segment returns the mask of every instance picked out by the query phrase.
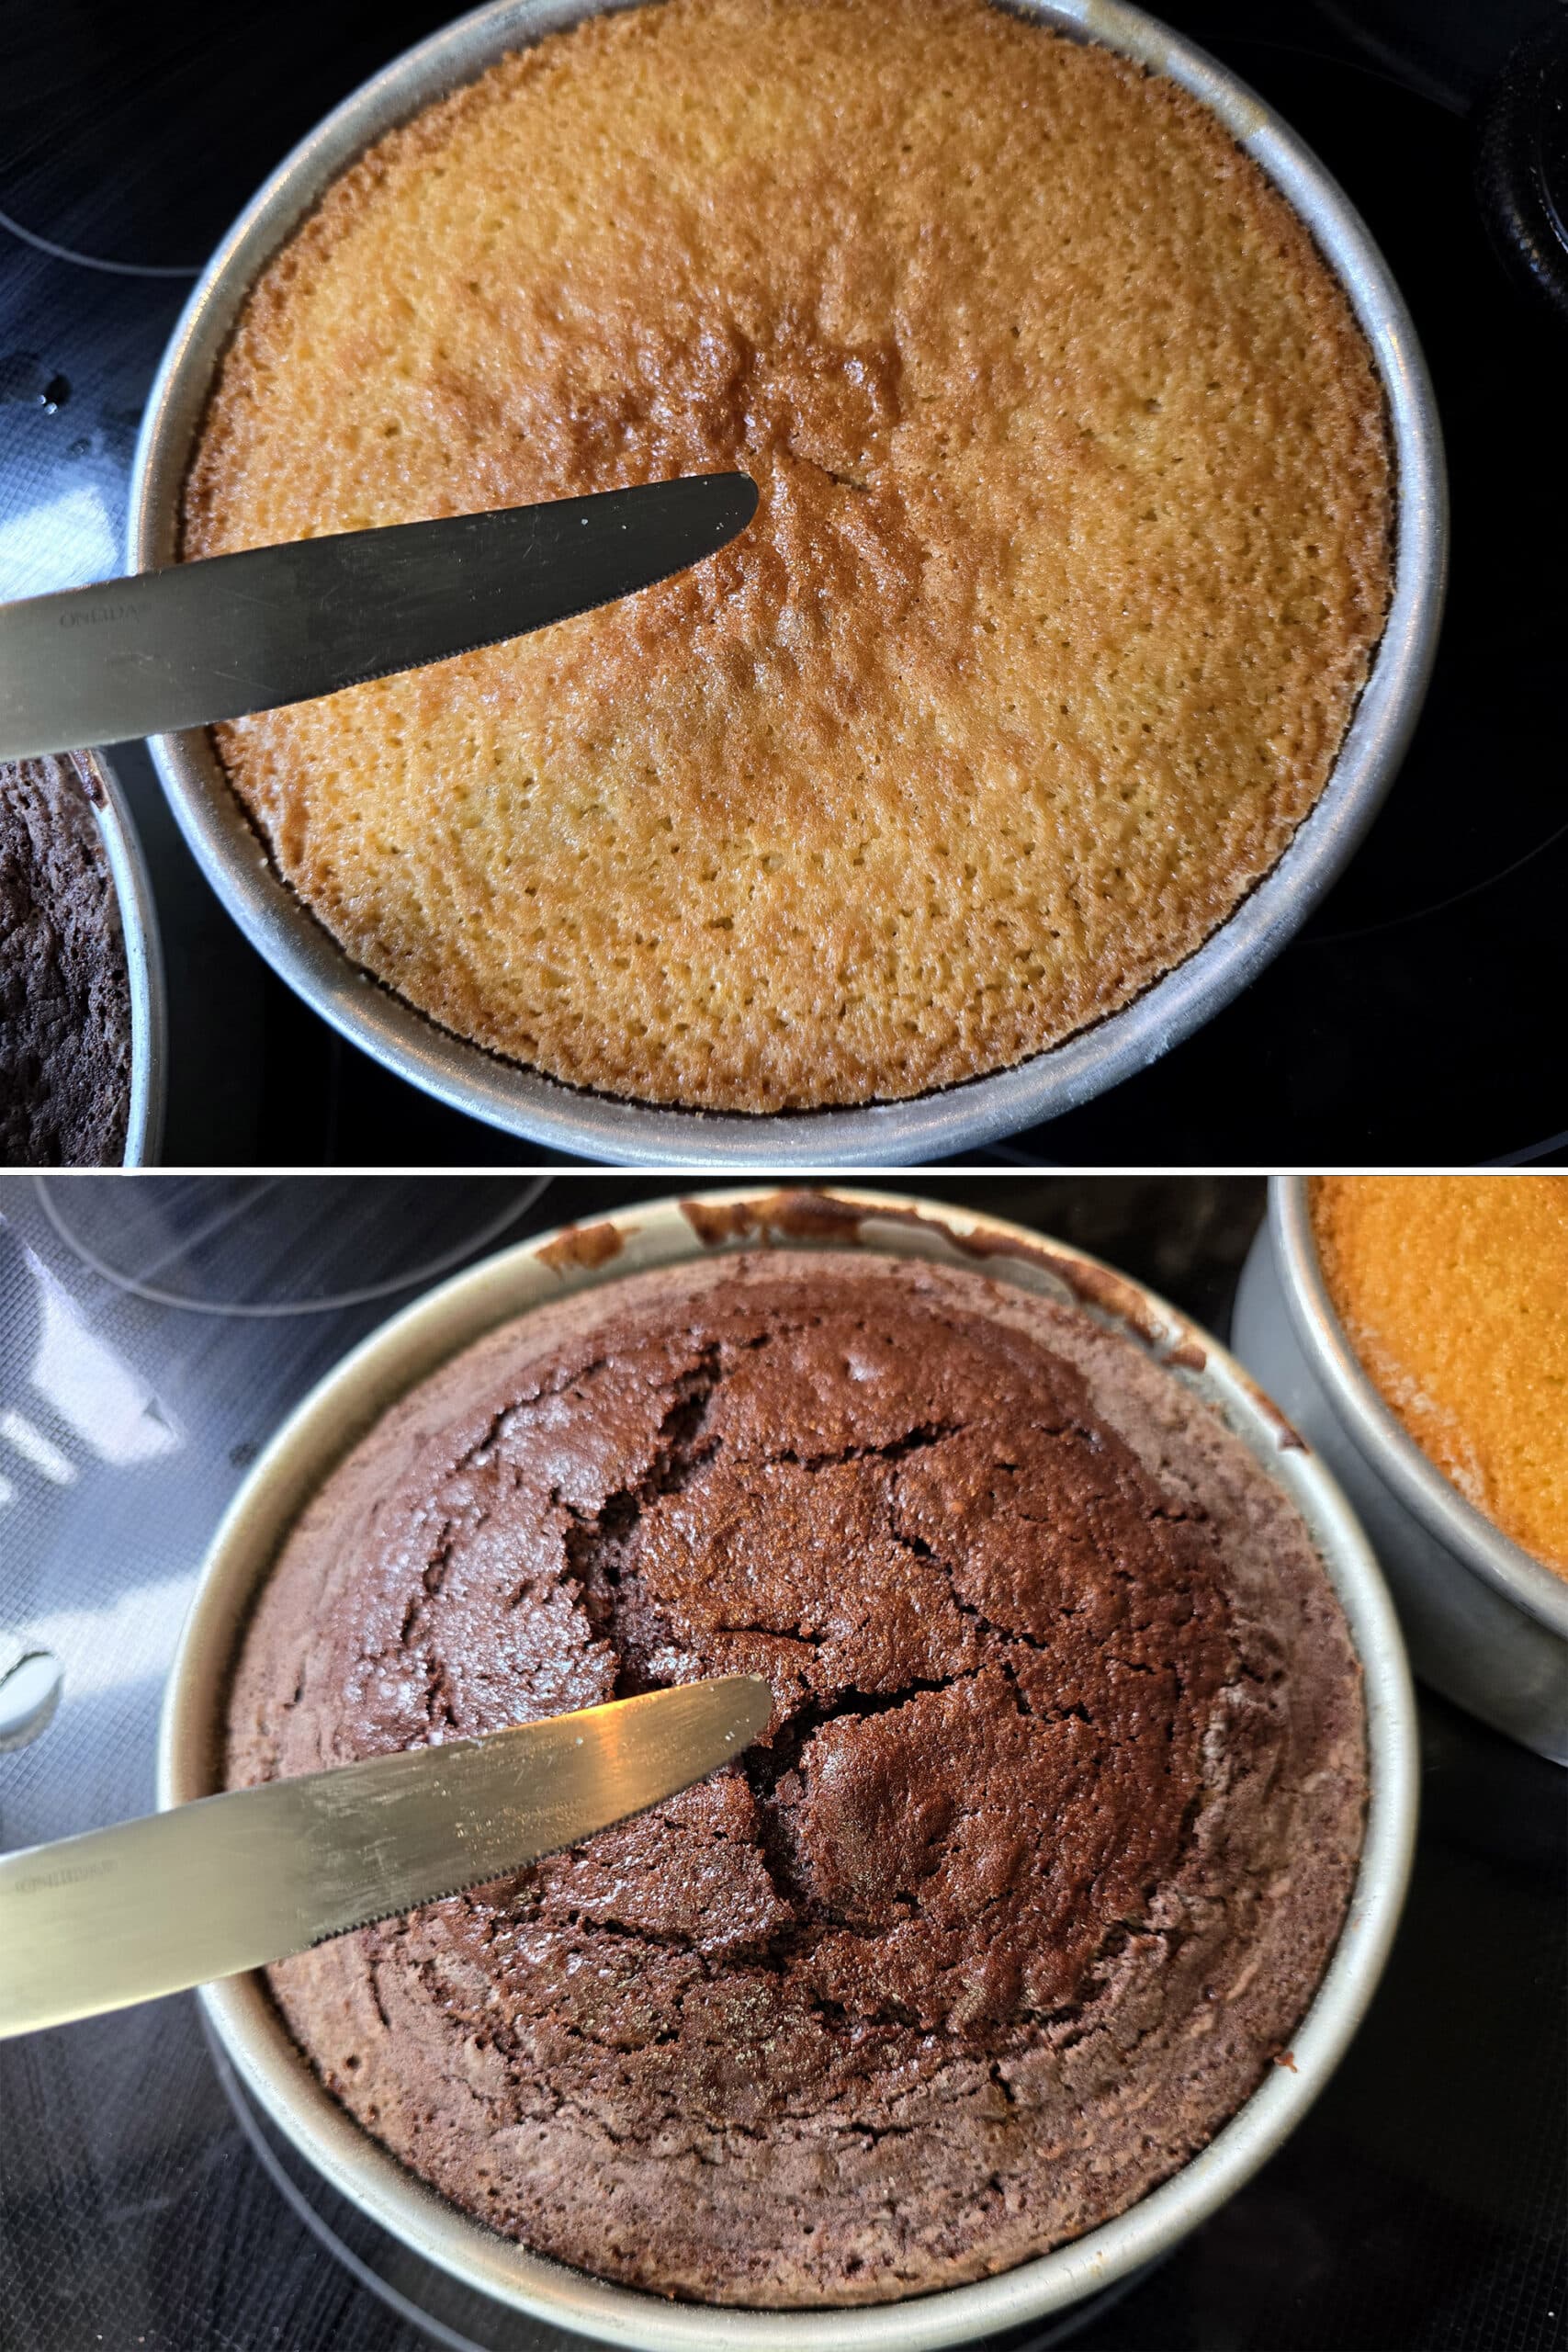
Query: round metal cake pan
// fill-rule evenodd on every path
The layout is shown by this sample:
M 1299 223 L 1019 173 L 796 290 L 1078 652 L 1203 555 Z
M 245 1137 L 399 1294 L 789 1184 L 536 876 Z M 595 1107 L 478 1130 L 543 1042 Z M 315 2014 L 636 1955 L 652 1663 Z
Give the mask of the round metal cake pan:
M 245 934 L 285 980 L 342 1034 L 414 1085 L 495 1127 L 604 1162 L 776 1170 L 911 1164 L 976 1147 L 1071 1109 L 1152 1062 L 1233 999 L 1289 940 L 1353 854 L 1394 777 L 1416 718 L 1434 656 L 1445 584 L 1448 498 L 1438 417 L 1410 314 L 1381 254 L 1337 183 L 1278 116 L 1225 69 L 1141 11 L 1102 0 L 1012 0 L 1019 10 L 1067 35 L 1099 41 L 1179 83 L 1208 106 L 1292 203 L 1344 286 L 1380 369 L 1393 444 L 1396 506 L 1393 598 L 1375 661 L 1325 790 L 1275 867 L 1194 954 L 1120 1012 L 1021 1064 L 905 1102 L 753 1117 L 643 1105 L 570 1087 L 457 1037 L 361 971 L 276 872 L 204 729 L 154 738 L 152 756 L 197 863 Z M 497 0 L 429 39 L 365 84 L 296 149 L 254 198 L 209 263 L 177 326 L 149 399 L 131 484 L 130 564 L 140 571 L 176 560 L 183 487 L 219 363 L 252 284 L 334 180 L 376 139 L 512 51 L 595 11 L 592 0 Z
M 1568 1583 L 1501 1532 L 1450 1483 L 1409 1435 L 1359 1362 L 1328 1295 L 1312 1229 L 1306 1177 L 1272 1177 L 1269 1220 L 1255 1240 L 1238 1292 L 1233 1335 L 1236 1351 L 1331 1465 L 1375 1542 L 1400 1612 L 1414 1665 L 1421 1679 L 1493 1726 L 1558 1763 L 1568 1763 Z
M 1364 1674 L 1371 1770 L 1365 1842 L 1347 1920 L 1326 1973 L 1281 2065 L 1180 2172 L 1100 2229 L 992 2278 L 889 2305 L 787 2312 L 689 2306 L 604 2282 L 541 2258 L 490 2231 L 416 2180 L 332 2099 L 290 2039 L 259 1973 L 204 1987 L 206 2015 L 245 2087 L 281 2132 L 344 2197 L 420 2256 L 504 2305 L 607 2344 L 665 2352 L 923 2352 L 1040 2319 L 1110 2285 L 1162 2254 L 1209 2216 L 1277 2150 L 1322 2087 L 1361 2019 L 1388 1953 L 1404 1894 L 1414 1838 L 1418 1772 L 1415 1707 L 1396 1619 L 1370 1548 L 1337 1485 L 1229 1355 L 1161 1301 L 1082 1253 L 976 1213 L 852 1190 L 804 1195 L 751 1190 L 649 1204 L 506 1250 L 444 1284 L 370 1336 L 301 1403 L 254 1465 L 214 1538 L 171 1675 L 159 1734 L 159 1804 L 199 1799 L 217 1787 L 222 1713 L 241 1628 L 290 1525 L 344 1453 L 397 1397 L 495 1325 L 572 1291 L 740 1246 L 859 1249 L 975 1267 L 1020 1288 L 1082 1302 L 1162 1362 L 1221 1413 L 1303 1514 L 1340 1597 Z
M 115 892 L 127 970 L 131 1027 L 131 1069 L 126 1138 L 122 1164 L 131 1169 L 155 1164 L 160 1159 L 165 1104 L 167 1025 L 165 985 L 155 905 L 145 858 L 123 788 L 103 753 L 95 751 L 75 754 L 92 801 Z

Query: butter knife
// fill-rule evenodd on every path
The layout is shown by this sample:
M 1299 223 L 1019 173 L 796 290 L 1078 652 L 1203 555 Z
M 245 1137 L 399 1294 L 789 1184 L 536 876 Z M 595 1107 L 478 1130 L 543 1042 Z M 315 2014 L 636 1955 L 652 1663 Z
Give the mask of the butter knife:
M 767 1683 L 752 1676 L 731 1676 L 661 1690 L 491 1734 L 240 1790 L 0 1858 L 0 2038 L 104 2012 L 281 1959 L 354 1928 L 506 1874 L 665 1799 L 733 1759 L 765 1728 L 773 1704 Z
M 581 498 L 322 537 L 184 563 L 106 582 L 0 606 L 0 758 L 14 759 L 101 745 L 213 722 L 313 697 L 513 638 L 626 595 L 711 556 L 746 527 L 757 508 L 757 487 L 743 472 L 694 476 Z

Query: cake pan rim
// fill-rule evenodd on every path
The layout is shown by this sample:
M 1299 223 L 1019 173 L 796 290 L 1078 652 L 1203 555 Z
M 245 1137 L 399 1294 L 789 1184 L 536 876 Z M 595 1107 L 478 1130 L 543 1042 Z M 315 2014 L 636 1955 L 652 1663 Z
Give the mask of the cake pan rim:
M 122 783 L 106 753 L 93 749 L 75 755 L 89 768 L 96 790 L 92 804 L 116 897 L 126 969 L 130 1023 L 130 1069 L 125 1142 L 119 1165 L 129 1169 L 155 1166 L 161 1158 L 167 1078 L 167 998 L 156 904 L 146 858 Z

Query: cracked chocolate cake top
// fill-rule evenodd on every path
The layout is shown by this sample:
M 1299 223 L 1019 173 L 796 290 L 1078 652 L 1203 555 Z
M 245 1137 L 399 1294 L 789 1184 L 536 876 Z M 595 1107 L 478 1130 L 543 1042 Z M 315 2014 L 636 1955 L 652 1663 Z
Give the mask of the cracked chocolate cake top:
M 1294 2030 L 1334 1946 L 1359 1852 L 1366 1766 L 1359 1674 L 1337 1602 L 1300 1517 L 1249 1453 L 1178 1377 L 1088 1317 L 971 1274 L 862 1256 L 762 1253 L 632 1278 L 534 1314 L 468 1350 L 385 1418 L 335 1474 L 290 1536 L 246 1635 L 230 1706 L 229 1779 L 241 1783 L 441 1740 L 720 1671 L 760 1672 L 775 1693 L 771 1731 L 739 1763 L 650 1813 L 506 1881 L 333 1942 L 271 1972 L 288 2023 L 327 2086 L 404 2161 L 461 2204 L 538 2251 L 625 2283 L 705 2301 L 780 2306 L 888 2300 L 994 2272 L 1103 2221 L 1178 2167 L 1238 2107 Z

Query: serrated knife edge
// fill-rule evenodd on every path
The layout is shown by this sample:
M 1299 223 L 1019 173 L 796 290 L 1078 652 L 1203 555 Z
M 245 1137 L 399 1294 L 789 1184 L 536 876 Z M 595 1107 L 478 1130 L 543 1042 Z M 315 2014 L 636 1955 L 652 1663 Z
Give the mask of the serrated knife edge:
M 759 1677 L 735 1676 L 681 1686 L 488 1735 L 222 1793 L 121 1825 L 0 1857 L 0 2038 L 107 2011 L 289 1956 L 337 1935 L 503 1876 L 666 1799 L 737 1758 L 770 1720 L 773 1696 Z

